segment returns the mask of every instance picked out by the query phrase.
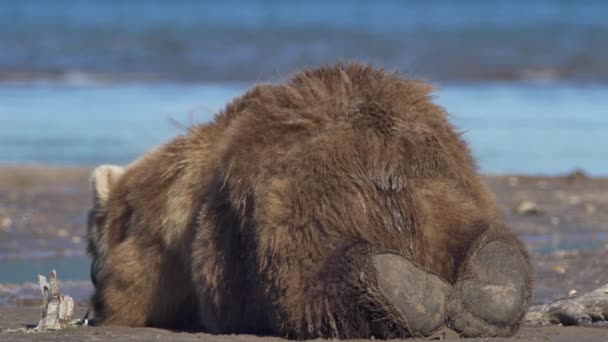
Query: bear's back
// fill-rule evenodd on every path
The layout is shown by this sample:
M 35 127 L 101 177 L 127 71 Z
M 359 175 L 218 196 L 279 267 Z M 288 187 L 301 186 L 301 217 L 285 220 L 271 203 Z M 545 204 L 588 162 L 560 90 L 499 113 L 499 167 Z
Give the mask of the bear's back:
M 217 182 L 235 211 L 246 220 L 256 234 L 276 235 L 276 243 L 251 247 L 261 249 L 258 255 L 273 255 L 274 249 L 284 245 L 283 240 L 308 239 L 321 259 L 342 239 L 362 239 L 415 255 L 422 264 L 436 264 L 438 272 L 453 274 L 453 269 L 442 270 L 439 266 L 465 248 L 467 242 L 489 223 L 478 225 L 479 220 L 491 222 L 498 216 L 495 203 L 477 175 L 475 163 L 465 143 L 449 121 L 444 110 L 430 101 L 430 87 L 419 81 L 404 79 L 381 70 L 355 64 L 315 69 L 298 74 L 284 85 L 260 85 L 233 103 L 219 118 L 227 126 L 218 148 L 219 162 Z M 428 222 L 439 226 L 432 229 L 423 228 L 425 217 L 438 210 L 435 203 L 425 203 L 439 196 L 443 198 L 445 220 Z M 445 258 L 431 261 L 429 248 L 449 247 L 445 240 L 451 235 L 466 240 L 456 242 Z

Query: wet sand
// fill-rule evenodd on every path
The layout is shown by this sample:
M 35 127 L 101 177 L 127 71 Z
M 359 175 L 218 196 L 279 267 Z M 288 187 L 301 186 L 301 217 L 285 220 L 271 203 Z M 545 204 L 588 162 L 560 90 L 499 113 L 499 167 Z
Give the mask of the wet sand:
M 6 332 L 5 329 L 18 329 L 24 327 L 25 323 L 30 324 L 36 322 L 39 318 L 39 309 L 31 307 L 0 307 L 0 341 L 80 341 L 84 340 L 91 341 L 124 341 L 128 340 L 141 341 L 220 341 L 230 342 L 251 341 L 267 342 L 278 341 L 285 341 L 285 339 L 274 337 L 266 337 L 247 335 L 213 335 L 201 333 L 178 332 L 152 328 L 135 328 L 112 326 L 96 327 L 72 328 L 54 332 L 33 333 L 15 332 Z M 459 340 L 468 341 L 560 341 L 566 342 L 585 341 L 608 341 L 608 329 L 604 327 L 569 327 L 555 326 L 533 327 L 523 326 L 513 338 L 494 338 L 460 339 L 454 334 L 445 335 L 445 341 Z M 83 307 L 77 307 L 76 312 L 81 315 L 87 310 Z M 361 341 L 371 341 L 369 340 L 357 340 Z
M 17 328 L 24 324 L 34 324 L 38 319 L 38 292 L 35 284 L 23 282 L 36 280 L 36 263 L 41 263 L 45 267 L 72 260 L 78 261 L 78 270 L 71 274 L 68 263 L 59 279 L 77 279 L 64 282 L 66 292 L 76 297 L 80 304 L 78 310 L 83 313 L 91 286 L 87 279 L 85 248 L 85 230 L 86 214 L 91 198 L 88 180 L 90 168 L 62 168 L 5 166 L 0 168 L 0 271 L 0 308 L 0 329 Z M 486 180 L 502 207 L 507 222 L 524 240 L 529 249 L 535 269 L 535 287 L 533 303 L 538 304 L 567 296 L 572 289 L 581 293 L 592 290 L 608 282 L 608 178 L 590 178 L 579 172 L 561 177 L 501 176 L 487 176 Z M 155 329 L 136 329 L 117 327 L 96 327 L 41 334 L 1 333 L 0 340 L 67 340 L 74 341 L 84 339 L 102 340 L 117 339 L 152 340 L 249 340 L 251 336 L 216 336 L 173 332 Z M 524 327 L 515 338 L 529 340 L 582 341 L 608 341 L 608 328 L 554 327 Z M 27 279 L 17 278 L 16 271 L 23 272 Z M 31 268 L 31 277 L 26 276 Z

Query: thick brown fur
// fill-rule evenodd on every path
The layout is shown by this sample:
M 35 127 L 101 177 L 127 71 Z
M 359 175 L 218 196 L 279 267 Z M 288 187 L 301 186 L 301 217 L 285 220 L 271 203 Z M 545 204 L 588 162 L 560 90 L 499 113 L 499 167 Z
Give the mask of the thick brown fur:
M 100 166 L 93 173 L 94 206 L 89 214 L 89 243 L 88 250 L 93 259 L 91 277 L 96 288 L 92 301 L 98 323 L 138 326 L 154 326 L 174 328 L 191 327 L 198 323 L 198 311 L 190 274 L 192 227 L 204 198 L 203 193 L 211 177 L 211 170 L 216 163 L 210 150 L 219 129 L 216 125 L 199 126 L 197 132 L 179 137 L 144 156 L 123 169 L 115 166 Z
M 468 271 L 462 269 L 481 236 L 500 237 L 522 257 L 527 298 L 518 315 L 523 315 L 532 283 L 526 254 L 518 239 L 504 225 L 494 199 L 483 184 L 467 146 L 449 122 L 446 112 L 431 101 L 429 85 L 367 66 L 350 64 L 314 69 L 297 74 L 285 84 L 257 86 L 232 103 L 209 124 L 194 126 L 189 134 L 166 145 L 127 167 L 105 201 L 99 240 L 104 254 L 96 267 L 96 312 L 108 323 L 165 326 L 193 310 L 191 298 L 196 298 L 201 329 L 214 333 L 250 333 L 280 335 L 298 338 L 331 337 L 408 337 L 407 322 L 379 290 L 369 258 L 383 251 L 392 251 L 412 260 L 415 264 L 453 284 Z M 521 317 L 508 327 L 511 334 Z

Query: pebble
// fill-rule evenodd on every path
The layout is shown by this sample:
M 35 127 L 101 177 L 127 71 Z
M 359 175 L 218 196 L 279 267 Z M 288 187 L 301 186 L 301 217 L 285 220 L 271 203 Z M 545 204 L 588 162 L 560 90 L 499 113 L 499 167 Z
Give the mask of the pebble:
M 566 178 L 571 181 L 577 181 L 587 179 L 588 177 L 584 170 L 580 169 L 573 170 L 570 174 L 566 175 Z
M 72 241 L 74 244 L 78 244 L 82 242 L 82 238 L 78 236 L 74 236 L 72 237 Z
M 6 232 L 10 232 L 11 230 L 12 221 L 10 218 L 10 217 L 3 215 L 4 216 L 0 216 L 0 231 Z
M 555 257 L 556 256 L 563 259 L 566 258 L 570 258 L 577 257 L 579 254 L 580 256 L 580 251 L 576 250 L 559 250 L 554 253 Z
M 537 204 L 529 200 L 523 200 L 515 207 L 515 211 L 517 214 L 524 215 L 541 215 L 544 213 L 537 205 Z
M 561 274 L 565 274 L 566 272 L 566 268 L 564 266 L 560 265 L 557 265 L 553 267 L 553 270 L 558 273 Z
M 585 206 L 585 212 L 590 215 L 593 215 L 596 211 L 596 206 L 594 204 L 590 203 L 586 203 Z
M 572 289 L 568 294 L 568 297 L 573 297 L 577 295 L 578 295 L 578 291 L 576 289 Z
M 58 229 L 56 234 L 57 234 L 58 237 L 62 237 L 64 238 L 69 236 L 70 235 L 68 230 L 64 228 L 59 228 L 61 229 Z

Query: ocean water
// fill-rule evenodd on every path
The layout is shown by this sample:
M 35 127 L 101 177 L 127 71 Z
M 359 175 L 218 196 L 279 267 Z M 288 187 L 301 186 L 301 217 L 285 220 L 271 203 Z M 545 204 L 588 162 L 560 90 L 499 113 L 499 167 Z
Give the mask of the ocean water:
M 336 59 L 361 60 L 401 70 L 438 81 L 464 81 L 541 79 L 583 82 L 606 82 L 608 78 L 608 2 L 603 0 L 461 1 L 394 0 L 342 1 L 302 0 L 292 1 L 270 0 L 229 0 L 225 1 L 165 0 L 134 1 L 112 0 L 21 0 L 17 1 L 0 1 L 0 79 L 10 80 L 86 78 L 105 81 L 126 79 L 217 82 L 230 81 L 256 81 L 280 78 L 296 69 L 323 63 L 333 63 Z
M 21 0 L 0 2 L 0 164 L 30 163 L 64 165 L 128 162 L 146 150 L 171 138 L 191 122 L 204 122 L 225 103 L 258 81 L 278 81 L 305 67 L 354 60 L 368 62 L 440 84 L 437 100 L 452 114 L 452 121 L 466 134 L 483 172 L 497 173 L 511 172 L 557 174 L 581 168 L 592 174 L 608 175 L 608 149 L 604 142 L 608 136 L 608 0 L 549 0 L 494 2 L 478 0 L 452 1 L 330 1 L 231 0 L 216 2 L 189 0 L 162 1 L 82 0 Z
M 147 150 L 183 132 L 185 127 L 193 123 L 207 121 L 229 101 L 247 88 L 247 84 L 146 84 L 119 84 L 81 87 L 52 85 L 22 86 L 0 86 L 0 164 L 96 165 L 103 163 L 126 163 Z M 442 86 L 435 96 L 435 100 L 447 109 L 453 122 L 469 142 L 483 172 L 492 173 L 561 174 L 580 168 L 593 175 L 608 175 L 608 87 L 554 84 L 482 83 L 478 84 Z

